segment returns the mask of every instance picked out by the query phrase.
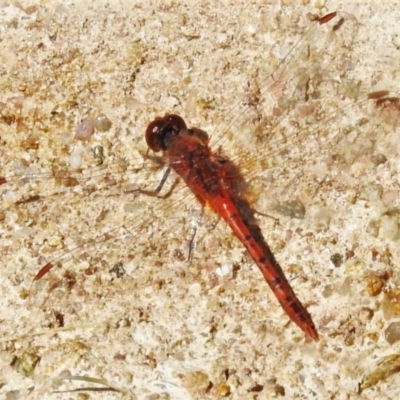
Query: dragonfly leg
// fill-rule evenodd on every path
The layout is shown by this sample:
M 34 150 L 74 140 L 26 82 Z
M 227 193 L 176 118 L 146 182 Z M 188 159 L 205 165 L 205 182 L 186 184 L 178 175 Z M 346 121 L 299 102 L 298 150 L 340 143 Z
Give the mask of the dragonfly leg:
M 192 260 L 193 254 L 197 243 L 196 238 L 198 231 L 199 226 L 203 217 L 204 211 L 204 207 L 202 207 L 200 212 L 197 216 L 193 216 L 193 217 L 190 223 L 191 225 L 191 237 L 189 241 L 188 260 L 189 264 Z
M 171 168 L 168 167 L 163 176 L 159 184 L 155 190 L 136 189 L 127 191 L 126 193 L 136 193 L 138 192 L 147 196 L 160 198 L 161 199 L 165 199 L 169 198 L 178 184 L 179 182 L 179 178 L 176 179 L 169 189 L 165 194 L 160 194 L 161 191 L 165 183 L 166 182 L 171 171 Z

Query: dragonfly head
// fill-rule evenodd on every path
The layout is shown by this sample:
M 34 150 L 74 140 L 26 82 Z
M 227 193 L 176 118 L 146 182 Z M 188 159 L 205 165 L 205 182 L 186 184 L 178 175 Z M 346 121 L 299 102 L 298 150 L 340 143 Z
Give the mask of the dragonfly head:
M 166 151 L 172 140 L 177 136 L 187 131 L 187 127 L 185 121 L 179 116 L 175 114 L 168 114 L 163 117 L 158 117 L 148 125 L 145 136 L 147 144 L 151 150 L 155 152 Z

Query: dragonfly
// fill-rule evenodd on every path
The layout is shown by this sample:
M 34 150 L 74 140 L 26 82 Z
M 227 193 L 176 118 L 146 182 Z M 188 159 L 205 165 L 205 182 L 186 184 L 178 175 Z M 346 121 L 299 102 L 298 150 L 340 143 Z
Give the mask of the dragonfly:
M 199 128 L 188 128 L 182 117 L 172 112 L 155 119 L 148 125 L 145 136 L 148 147 L 154 152 L 162 151 L 162 158 L 143 155 L 136 160 L 129 159 L 76 170 L 57 168 L 45 172 L 37 171 L 35 166 L 22 173 L 0 177 L 4 201 L 29 214 L 40 203 L 46 212 L 55 196 L 68 195 L 78 188 L 85 188 L 80 195 L 87 198 L 93 193 L 118 188 L 120 182 L 138 182 L 149 160 L 154 159 L 157 171 L 162 166 L 167 166 L 167 172 L 162 175 L 161 184 L 153 190 L 136 187 L 124 191 L 133 197 L 133 204 L 144 196 L 152 197 L 151 206 L 133 216 L 127 216 L 124 223 L 114 228 L 104 223 L 101 234 L 63 251 L 62 239 L 46 252 L 58 250 L 59 254 L 45 261 L 33 279 L 38 288 L 31 291 L 35 297 L 39 290 L 45 293 L 46 299 L 63 285 L 69 290 L 76 284 L 75 274 L 70 272 L 82 257 L 86 262 L 90 251 L 97 255 L 86 265 L 97 265 L 103 254 L 119 243 L 118 250 L 127 245 L 128 258 L 132 258 L 137 246 L 152 235 L 150 227 L 155 219 L 167 215 L 184 204 L 190 209 L 196 200 L 204 210 L 205 218 L 213 212 L 226 222 L 245 247 L 266 280 L 286 314 L 311 339 L 318 340 L 317 329 L 310 314 L 298 297 L 258 226 L 257 215 L 263 215 L 251 206 L 267 196 L 267 211 L 294 218 L 302 218 L 304 211 L 299 197 L 297 180 L 307 174 L 304 160 L 312 160 L 316 153 L 323 158 L 328 169 L 348 173 L 354 160 L 375 153 L 374 143 L 365 140 L 360 127 L 381 124 L 382 109 L 390 109 L 395 102 L 396 94 L 388 91 L 368 91 L 360 89 L 360 81 L 347 79 L 347 74 L 353 71 L 352 48 L 358 25 L 356 18 L 344 12 L 335 12 L 316 19 L 283 59 L 252 88 L 252 96 L 228 109 L 223 123 L 218 124 L 211 136 Z M 307 177 L 307 189 L 315 197 L 330 172 L 324 171 Z M 182 179 L 174 181 L 173 188 L 164 196 L 160 195 L 171 170 Z M 232 156 L 225 153 L 233 141 L 239 142 L 238 148 Z M 196 254 L 195 237 L 190 235 L 189 253 Z M 288 183 L 283 192 L 274 183 L 285 179 Z M 332 110 L 328 105 L 329 99 L 339 100 L 340 105 Z M 105 212 L 99 212 L 98 221 L 103 221 Z M 90 276 L 93 272 L 88 266 L 84 273 Z M 52 302 L 47 300 L 44 304 L 51 307 Z M 47 285 L 40 283 L 47 279 Z

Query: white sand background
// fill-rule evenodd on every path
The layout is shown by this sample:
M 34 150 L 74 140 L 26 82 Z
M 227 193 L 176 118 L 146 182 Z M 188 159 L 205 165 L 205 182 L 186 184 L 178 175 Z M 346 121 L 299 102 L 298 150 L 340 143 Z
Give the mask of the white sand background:
M 0 242 L 0 397 L 6 399 L 273 399 L 397 399 L 400 395 L 398 332 L 388 336 L 400 315 L 397 304 L 399 280 L 399 209 L 397 109 L 371 115 L 337 114 L 337 126 L 358 128 L 345 131 L 368 139 L 356 148 L 377 141 L 367 158 L 345 160 L 343 168 L 335 168 L 336 158 L 327 159 L 324 148 L 329 139 L 298 144 L 303 157 L 289 146 L 287 154 L 275 154 L 264 163 L 275 172 L 253 181 L 266 191 L 254 194 L 259 209 L 271 211 L 270 202 L 281 195 L 303 202 L 306 212 L 303 220 L 281 214 L 259 218 L 264 233 L 298 295 L 312 315 L 320 335 L 320 342 L 310 341 L 287 317 L 238 241 L 221 224 L 203 223 L 192 262 L 186 260 L 194 203 L 180 190 L 162 204 L 135 193 L 124 193 L 128 187 L 155 187 L 163 173 L 142 156 L 147 152 L 143 137 L 147 124 L 157 115 L 174 112 L 209 132 L 228 119 L 233 106 L 246 104 L 263 115 L 262 102 L 257 107 L 257 86 L 311 24 L 308 12 L 320 16 L 339 9 L 352 14 L 359 25 L 349 48 L 340 47 L 340 38 L 327 53 L 333 66 L 343 63 L 331 81 L 346 88 L 346 95 L 384 89 L 399 91 L 400 37 L 398 2 L 311 2 L 168 2 L 100 1 L 89 4 L 83 1 L 0 1 L 1 50 L 0 75 L 0 176 L 71 169 L 71 157 L 88 170 L 95 163 L 91 150 L 102 145 L 107 162 L 133 161 L 133 168 L 125 170 L 130 179 L 128 185 L 115 173 L 105 184 L 93 177 L 93 186 L 110 186 L 104 190 L 92 190 L 88 183 L 71 188 L 44 179 L 17 181 L 1 186 Z M 145 224 L 118 230 L 122 240 L 101 242 L 76 254 L 72 260 L 62 259 L 65 269 L 51 271 L 46 282 L 30 285 L 40 267 L 74 247 L 140 217 Z M 105 113 L 113 127 L 83 143 L 74 139 L 75 129 L 84 118 Z M 341 105 L 343 94 L 323 89 L 324 112 L 310 117 L 320 122 Z M 250 149 L 260 143 L 243 135 L 237 143 Z M 121 278 L 109 270 L 120 261 L 126 272 Z M 16 203 L 37 193 L 43 197 L 24 204 Z M 344 260 L 335 267 L 330 258 L 338 253 Z M 179 210 L 170 207 L 174 198 L 183 199 Z M 327 124 L 327 131 L 335 127 L 336 118 Z M 289 129 L 296 128 L 296 123 L 289 121 Z

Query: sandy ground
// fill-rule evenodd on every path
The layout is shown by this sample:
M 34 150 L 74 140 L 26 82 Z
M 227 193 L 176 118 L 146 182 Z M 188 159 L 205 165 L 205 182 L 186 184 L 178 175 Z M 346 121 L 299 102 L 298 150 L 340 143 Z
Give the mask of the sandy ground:
M 83 1 L 0 1 L 1 40 L 0 91 L 1 173 L 9 182 L 1 186 L 0 230 L 1 320 L 0 394 L 4 399 L 219 399 L 314 399 L 399 399 L 400 333 L 399 249 L 400 232 L 398 103 L 400 52 L 399 12 L 394 2 L 379 6 L 374 1 L 324 4 L 304 1 L 295 7 L 289 2 L 220 2 L 166 2 L 100 1 L 90 7 Z M 162 167 L 147 157 L 143 135 L 150 120 L 167 112 L 180 113 L 190 124 L 211 132 L 214 149 L 223 148 L 240 166 L 249 183 L 248 193 L 254 207 L 270 216 L 259 216 L 261 228 L 300 299 L 310 311 L 321 338 L 311 342 L 287 317 L 243 248 L 223 224 L 205 214 L 200 221 L 198 206 L 180 183 L 164 201 L 135 192 L 137 188 L 155 189 L 163 174 Z M 332 31 L 333 23 L 321 27 L 311 19 L 340 9 L 345 22 Z M 366 101 L 366 93 L 390 89 L 392 100 L 385 103 Z M 49 261 L 58 265 L 43 279 L 32 285 L 33 276 Z M 85 131 L 82 120 L 88 130 L 95 126 L 94 136 L 85 141 L 75 139 L 75 131 Z M 194 227 L 198 230 L 192 260 L 186 260 Z

